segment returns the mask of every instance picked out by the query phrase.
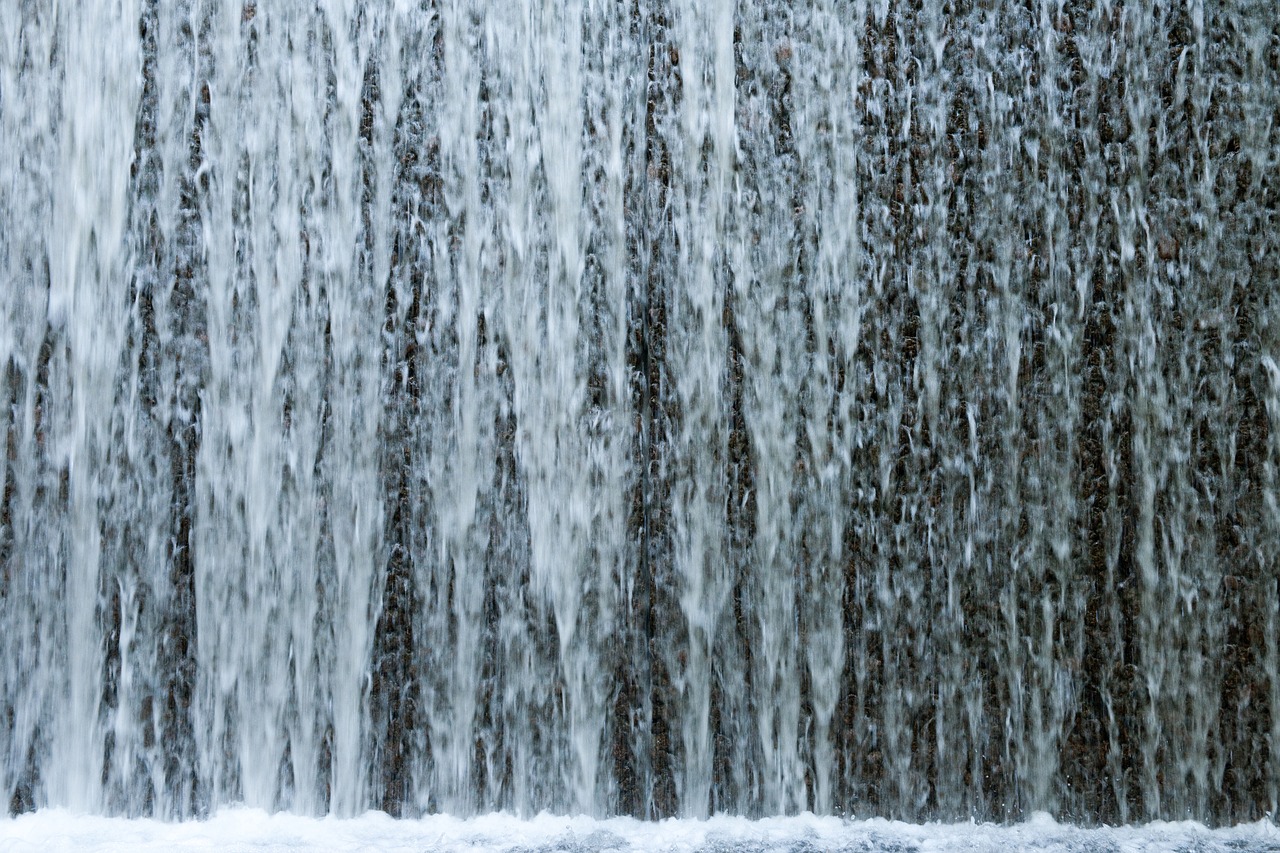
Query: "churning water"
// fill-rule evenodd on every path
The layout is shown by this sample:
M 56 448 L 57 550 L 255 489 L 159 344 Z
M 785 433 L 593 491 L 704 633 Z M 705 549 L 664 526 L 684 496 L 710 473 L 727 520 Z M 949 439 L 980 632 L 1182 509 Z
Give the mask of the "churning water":
M 838 813 L 923 819 L 1016 818 L 1038 809 L 1083 822 L 1191 817 L 1217 823 L 1276 814 L 1280 790 L 1280 23 L 1273 0 L 560 0 L 542 3 L 453 0 L 5 0 L 0 12 L 0 791 L 13 811 L 49 805 L 118 815 L 200 816 L 229 803 L 303 813 L 549 811 L 609 815 Z

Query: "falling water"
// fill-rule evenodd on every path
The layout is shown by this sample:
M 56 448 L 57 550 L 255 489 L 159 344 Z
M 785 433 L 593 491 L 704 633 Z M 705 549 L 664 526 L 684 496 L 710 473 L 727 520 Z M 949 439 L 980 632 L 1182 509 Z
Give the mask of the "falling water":
M 1280 21 L 1270 0 L 1026 0 L 741 0 L 522 3 L 203 0 L 13 0 L 0 5 L 0 785 L 11 811 L 49 806 L 180 819 L 233 803 L 305 813 L 557 811 L 641 816 L 796 813 L 1012 819 L 1040 809 L 1083 822 L 1189 817 L 1224 823 L 1280 813 Z

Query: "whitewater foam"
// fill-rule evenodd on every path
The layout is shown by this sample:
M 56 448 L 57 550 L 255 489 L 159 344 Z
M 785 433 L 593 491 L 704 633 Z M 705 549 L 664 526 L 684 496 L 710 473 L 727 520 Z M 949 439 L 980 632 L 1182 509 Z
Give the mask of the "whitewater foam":
M 1267 821 L 1214 830 L 1196 822 L 1158 822 L 1140 826 L 1086 828 L 1057 822 L 1041 813 L 1021 824 L 1005 826 L 986 823 L 914 824 L 878 819 L 852 821 L 810 814 L 754 820 L 720 815 L 704 821 L 676 819 L 648 822 L 627 818 L 596 819 L 542 814 L 528 820 L 500 813 L 465 819 L 440 814 L 417 820 L 396 820 L 376 811 L 349 819 L 303 817 L 251 809 L 224 809 L 208 820 L 172 823 L 76 815 L 52 808 L 0 822 L 0 852 L 76 850 L 86 853 L 216 850 L 232 853 L 303 853 L 307 851 L 493 851 L 497 853 L 622 853 L 628 851 L 723 853 L 734 851 L 805 853 L 840 851 L 847 853 L 928 853 L 1027 850 L 1068 853 L 1124 853 L 1248 851 L 1280 851 L 1280 828 Z

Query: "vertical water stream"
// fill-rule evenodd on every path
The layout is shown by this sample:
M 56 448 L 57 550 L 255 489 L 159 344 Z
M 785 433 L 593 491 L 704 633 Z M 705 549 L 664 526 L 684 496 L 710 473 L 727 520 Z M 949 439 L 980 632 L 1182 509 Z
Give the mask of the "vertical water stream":
M 480 4 L 443 0 L 271 4 L 248 0 L 0 3 L 0 792 L 9 806 L 184 818 L 234 803 L 299 813 L 549 811 L 640 816 L 797 813 L 1008 819 L 1043 809 L 1077 821 L 1249 820 L 1280 811 L 1280 19 L 1269 2 L 858 0 Z

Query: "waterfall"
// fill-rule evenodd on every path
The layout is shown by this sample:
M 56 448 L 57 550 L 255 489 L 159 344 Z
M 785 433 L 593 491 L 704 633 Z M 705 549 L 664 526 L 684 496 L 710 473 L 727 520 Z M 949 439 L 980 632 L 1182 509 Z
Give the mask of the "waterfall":
M 925 820 L 1014 819 L 1042 810 L 1082 824 L 1189 818 L 1221 824 L 1280 814 L 1280 22 L 1270 1 L 1168 0 L 660 0 L 629 2 L 14 0 L 0 5 L 0 792 L 12 813 L 45 807 L 181 820 L 234 804 L 304 814 L 550 812 L 610 816 L 833 814 Z

